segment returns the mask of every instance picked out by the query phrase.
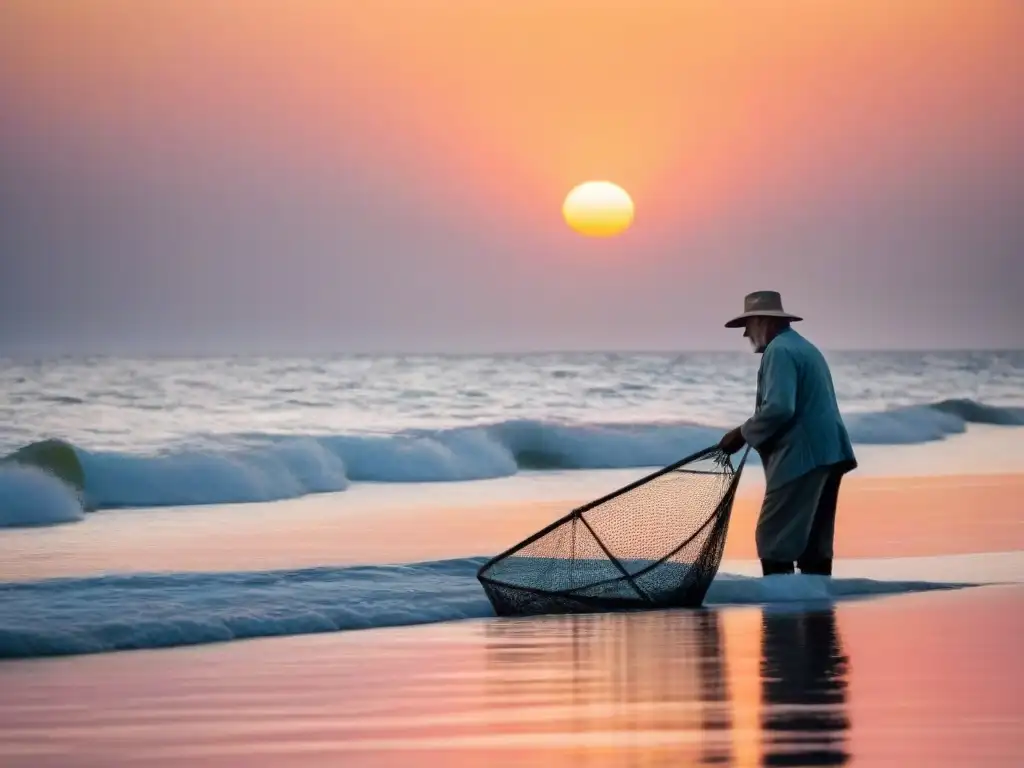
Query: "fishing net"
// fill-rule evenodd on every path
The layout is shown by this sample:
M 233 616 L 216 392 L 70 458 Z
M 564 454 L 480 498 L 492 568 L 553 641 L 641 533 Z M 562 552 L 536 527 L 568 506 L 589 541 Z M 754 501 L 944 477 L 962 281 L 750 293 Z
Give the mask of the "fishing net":
M 578 508 L 485 563 L 476 574 L 497 614 L 507 616 L 700 606 L 720 564 L 736 489 L 747 453 L 734 469 L 730 455 L 715 446 L 698 452 L 603 497 Z

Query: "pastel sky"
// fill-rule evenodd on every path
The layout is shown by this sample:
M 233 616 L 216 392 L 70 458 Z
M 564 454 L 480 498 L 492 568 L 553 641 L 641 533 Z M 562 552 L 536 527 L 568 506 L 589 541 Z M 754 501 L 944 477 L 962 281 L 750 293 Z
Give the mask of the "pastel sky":
M 801 330 L 827 348 L 1024 347 L 1024 3 L 1019 0 L 516 0 L 3 0 L 0 14 L 0 351 L 472 351 L 546 349 L 747 349 L 739 334 L 722 327 L 751 289 L 780 289 L 788 309 L 806 317 Z M 609 240 L 582 239 L 560 219 L 563 196 L 586 179 L 611 179 L 633 195 L 637 219 L 628 234 Z

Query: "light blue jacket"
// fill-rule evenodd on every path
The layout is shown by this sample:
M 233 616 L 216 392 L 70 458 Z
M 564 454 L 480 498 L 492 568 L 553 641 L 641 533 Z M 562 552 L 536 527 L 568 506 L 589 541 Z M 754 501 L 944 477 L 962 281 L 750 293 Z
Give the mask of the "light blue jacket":
M 754 415 L 740 427 L 745 441 L 762 456 L 768 492 L 820 467 L 838 465 L 845 473 L 858 466 L 850 439 L 839 410 L 829 367 L 821 351 L 790 327 L 778 334 L 764 350 L 758 375 L 757 397 Z

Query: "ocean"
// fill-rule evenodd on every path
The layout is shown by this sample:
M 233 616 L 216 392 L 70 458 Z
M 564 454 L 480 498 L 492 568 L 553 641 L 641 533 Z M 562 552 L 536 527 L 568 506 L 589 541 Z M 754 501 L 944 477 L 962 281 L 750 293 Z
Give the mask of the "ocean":
M 254 358 L 5 360 L 0 367 L 0 447 L 5 453 L 37 440 L 58 437 L 73 444 L 85 470 L 88 514 L 66 488 L 49 476 L 9 465 L 0 472 L 0 657 L 29 657 L 197 644 L 244 638 L 484 618 L 491 613 L 474 571 L 507 540 L 461 538 L 490 547 L 455 557 L 421 556 L 375 561 L 369 539 L 407 540 L 409 552 L 428 553 L 430 542 L 458 537 L 440 513 L 414 530 L 379 511 L 386 506 L 425 516 L 471 498 L 484 511 L 498 501 L 582 498 L 604 492 L 714 443 L 752 411 L 758 357 L 749 353 L 549 353 L 529 355 L 431 356 L 345 356 L 317 359 Z M 983 470 L 997 461 L 1015 472 L 1024 468 L 1024 352 L 828 352 L 841 408 L 866 473 L 880 473 L 902 455 L 900 474 L 953 474 Z M 708 594 L 709 605 L 818 601 L 903 592 L 957 589 L 965 584 L 1024 580 L 1024 560 L 1014 552 L 971 560 L 968 568 L 887 563 L 842 565 L 832 581 L 757 579 L 756 563 L 728 563 Z M 981 436 L 952 451 L 934 450 L 970 436 Z M 332 536 L 339 547 L 324 554 L 316 545 Z M 476 524 L 481 529 L 495 526 L 493 510 Z M 366 557 L 333 556 L 343 546 Z
M 753 406 L 758 356 L 748 353 L 550 353 L 529 355 L 431 356 L 345 356 L 317 359 L 257 358 L 145 359 L 100 358 L 0 363 L 0 451 L 7 452 L 39 439 L 60 438 L 74 444 L 85 469 L 88 506 L 104 509 L 257 502 L 346 490 L 355 484 L 447 483 L 568 470 L 626 469 L 663 466 L 709 445 L 748 416 Z M 995 352 L 829 352 L 839 402 L 855 446 L 924 445 L 963 433 L 970 423 L 1024 427 L 1024 351 Z M 0 496 L 11 510 L 19 497 L 33 495 L 33 504 L 49 491 L 21 475 L 0 468 Z M 58 521 L 74 512 L 39 511 L 40 522 Z M 34 522 L 31 514 L 7 512 L 9 521 Z

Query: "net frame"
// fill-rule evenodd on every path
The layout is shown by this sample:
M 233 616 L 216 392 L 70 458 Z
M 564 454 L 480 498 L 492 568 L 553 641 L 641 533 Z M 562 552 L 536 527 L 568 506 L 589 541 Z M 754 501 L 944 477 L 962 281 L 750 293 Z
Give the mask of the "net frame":
M 746 448 L 738 465 L 733 467 L 731 455 L 714 444 L 572 510 L 526 538 L 491 558 L 478 569 L 477 577 L 498 616 L 511 616 L 700 607 L 720 565 L 737 487 L 750 449 Z M 673 472 L 722 475 L 728 482 L 714 507 L 692 531 L 668 551 L 638 570 L 631 571 L 613 553 L 583 515 Z M 493 571 L 518 553 L 564 526 L 583 525 L 618 574 L 607 578 L 561 589 L 511 582 L 496 576 Z M 682 573 L 675 588 L 650 594 L 637 580 L 663 567 L 707 530 L 710 525 L 711 530 L 690 563 L 673 563 Z M 686 469 L 686 465 L 710 459 L 721 468 L 720 472 Z M 574 537 L 570 557 L 550 558 L 564 563 L 563 569 L 571 570 L 576 560 Z M 599 587 L 604 587 L 606 594 L 592 594 Z M 610 593 L 621 587 L 618 594 Z

